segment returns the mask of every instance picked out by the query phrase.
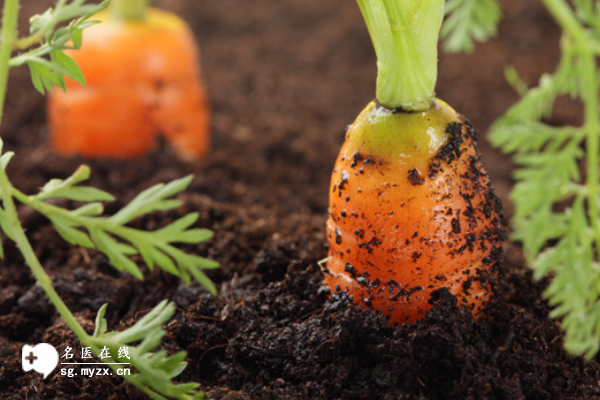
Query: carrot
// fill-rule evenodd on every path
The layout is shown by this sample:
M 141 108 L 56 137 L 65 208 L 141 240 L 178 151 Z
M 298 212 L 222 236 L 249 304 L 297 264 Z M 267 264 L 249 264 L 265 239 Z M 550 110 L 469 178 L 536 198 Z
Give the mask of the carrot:
M 109 9 L 92 17 L 102 22 L 84 30 L 82 48 L 68 53 L 80 67 L 87 81 L 86 87 L 67 79 L 67 92 L 56 91 L 50 95 L 48 108 L 52 148 L 59 154 L 78 154 L 88 156 L 126 158 L 142 156 L 155 148 L 157 134 L 162 134 L 180 156 L 194 160 L 206 154 L 210 145 L 208 104 L 200 78 L 199 55 L 197 46 L 189 28 L 181 19 L 173 14 L 153 8 L 147 8 L 144 0 L 113 0 Z
M 356 303 L 382 312 L 393 323 L 411 323 L 422 317 L 431 307 L 431 295 L 445 287 L 477 316 L 493 297 L 500 259 L 500 203 L 480 162 L 476 150 L 476 133 L 469 122 L 444 102 L 434 97 L 434 89 L 437 76 L 437 38 L 443 15 L 444 0 L 426 1 L 415 7 L 410 0 L 358 0 L 377 52 L 379 70 L 376 101 L 370 103 L 350 127 L 332 175 L 327 233 L 329 248 L 326 282 L 332 290 L 347 291 Z

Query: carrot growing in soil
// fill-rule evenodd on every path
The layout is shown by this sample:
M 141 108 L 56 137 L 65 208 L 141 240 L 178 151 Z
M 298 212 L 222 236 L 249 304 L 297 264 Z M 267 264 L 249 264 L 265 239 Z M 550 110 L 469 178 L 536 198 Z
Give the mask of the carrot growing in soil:
M 64 83 L 68 91 L 51 93 L 48 108 L 52 148 L 60 154 L 78 154 L 86 156 L 124 158 L 142 156 L 155 148 L 157 134 L 162 134 L 182 158 L 197 159 L 205 155 L 210 146 L 209 123 L 210 116 L 205 92 L 200 79 L 199 50 L 189 27 L 178 16 L 148 6 L 148 0 L 112 0 L 109 9 L 92 17 L 102 22 L 85 30 L 80 49 L 68 53 L 80 67 L 87 82 L 86 87 L 68 78 Z
M 81 343 L 110 368 L 151 398 L 163 400 L 169 398 L 185 400 L 204 399 L 196 383 L 174 383 L 173 379 L 182 373 L 186 366 L 186 353 L 182 351 L 172 355 L 163 350 L 156 350 L 166 333 L 163 326 L 175 312 L 174 305 L 164 300 L 130 327 L 120 332 L 108 332 L 105 316 L 108 304 L 101 307 L 96 318 L 96 327 L 93 335 L 87 332 L 53 287 L 51 278 L 45 271 L 29 240 L 20 220 L 17 205 L 21 203 L 37 211 L 49 220 L 63 239 L 74 245 L 97 250 L 105 255 L 116 268 L 142 280 L 142 271 L 130 256 L 138 256 L 150 270 L 158 267 L 188 283 L 194 278 L 210 292 L 216 295 L 216 288 L 201 270 L 219 267 L 218 263 L 179 249 L 178 244 L 196 245 L 213 236 L 209 230 L 193 228 L 199 217 L 199 213 L 191 213 L 155 231 L 144 231 L 130 226 L 132 221 L 152 212 L 171 210 L 180 206 L 180 202 L 172 198 L 185 189 L 191 182 L 191 176 L 165 184 L 158 184 L 142 192 L 123 208 L 109 217 L 103 215 L 103 202 L 114 200 L 113 196 L 101 190 L 81 185 L 90 176 L 90 169 L 84 165 L 66 180 L 53 179 L 43 186 L 38 194 L 28 195 L 14 187 L 7 173 L 7 168 L 14 154 L 9 151 L 3 153 L 3 143 L 0 137 L 0 259 L 4 258 L 4 242 L 10 239 L 20 251 L 27 266 L 59 314 Z M 83 29 L 94 23 L 88 19 L 109 3 L 87 4 L 85 0 L 59 0 L 55 7 L 31 18 L 31 32 L 29 36 L 19 37 L 17 28 L 20 0 L 5 0 L 2 6 L 2 24 L 0 30 L 0 123 L 3 117 L 9 68 L 25 65 L 29 67 L 34 85 L 41 91 L 63 85 L 65 77 L 82 80 L 81 70 L 63 50 L 78 47 Z M 131 374 L 119 374 L 119 363 L 126 363 L 133 369 Z M 56 205 L 57 198 L 68 204 L 78 204 L 77 208 L 66 208 Z M 118 350 L 124 347 L 128 348 L 128 355 L 124 355 Z
M 375 48 L 378 60 L 377 99 L 369 104 L 350 127 L 332 175 L 327 233 L 329 245 L 326 281 L 332 290 L 347 291 L 357 303 L 380 311 L 394 323 L 407 323 L 415 321 L 431 308 L 430 297 L 437 289 L 446 288 L 477 316 L 493 296 L 499 268 L 501 231 L 499 226 L 501 207 L 476 152 L 477 133 L 466 119 L 434 95 L 437 72 L 437 43 L 444 12 L 444 1 L 378 0 L 358 0 Z

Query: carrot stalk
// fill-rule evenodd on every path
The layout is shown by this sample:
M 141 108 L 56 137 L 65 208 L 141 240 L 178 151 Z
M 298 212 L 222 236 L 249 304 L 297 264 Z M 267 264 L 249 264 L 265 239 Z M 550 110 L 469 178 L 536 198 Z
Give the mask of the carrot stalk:
M 118 19 L 129 20 L 136 20 L 140 21 L 144 20 L 146 16 L 146 12 L 149 5 L 149 0 L 111 0 L 109 8 L 114 18 Z
M 446 288 L 477 316 L 492 298 L 495 290 L 500 258 L 500 205 L 476 152 L 476 133 L 469 122 L 444 102 L 435 98 L 434 91 L 437 74 L 437 42 L 443 14 L 444 1 L 388 0 L 357 0 L 372 38 L 378 59 L 377 100 L 369 104 L 350 127 L 332 175 L 327 233 L 329 248 L 326 282 L 333 291 L 346 291 L 356 303 L 380 311 L 394 323 L 414 322 L 431 308 L 430 300 L 435 291 Z
M 19 5 L 19 1 L 7 0 L 3 7 L 2 24 L 2 29 L 0 33 L 0 43 L 4 44 L 16 42 L 17 36 L 18 14 Z M 10 61 L 13 47 L 5 45 L 0 47 L 0 122 L 2 121 L 6 96 L 6 91 L 10 66 Z
M 391 109 L 401 108 L 408 111 L 423 111 L 429 109 L 433 102 L 435 85 L 437 77 L 437 41 L 444 14 L 444 0 L 416 1 L 358 0 L 358 4 L 362 12 L 373 42 L 378 60 L 377 97 L 379 103 Z

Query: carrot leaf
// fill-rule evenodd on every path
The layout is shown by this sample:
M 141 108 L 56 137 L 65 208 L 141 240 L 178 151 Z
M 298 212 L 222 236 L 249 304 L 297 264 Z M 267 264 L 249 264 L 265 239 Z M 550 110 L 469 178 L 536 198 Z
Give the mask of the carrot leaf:
M 127 272 L 139 279 L 143 279 L 142 271 L 130 256 L 139 255 L 151 271 L 157 266 L 189 283 L 192 277 L 213 294 L 217 294 L 215 286 L 200 269 L 214 269 L 220 265 L 216 262 L 194 254 L 189 254 L 177 248 L 175 244 L 195 245 L 212 238 L 212 232 L 206 229 L 193 228 L 199 217 L 199 213 L 191 213 L 162 228 L 152 231 L 147 231 L 126 226 L 132 221 L 153 212 L 171 210 L 180 206 L 181 202 L 171 198 L 187 188 L 192 180 L 191 175 L 166 184 L 157 184 L 139 194 L 128 204 L 115 214 L 109 217 L 102 216 L 103 208 L 100 202 L 114 200 L 113 196 L 95 188 L 78 185 L 90 177 L 90 169 L 86 166 L 82 166 L 70 177 L 64 180 L 55 179 L 48 182 L 38 194 L 29 196 L 16 191 L 16 196 L 19 201 L 32 207 L 48 218 L 52 222 L 60 236 L 70 243 L 87 248 L 95 248 L 105 254 L 116 268 Z M 86 203 L 81 207 L 71 210 L 46 202 L 52 199 L 62 199 Z
M 14 67 L 26 64 L 29 68 L 34 86 L 42 95 L 47 91 L 52 91 L 54 87 L 65 89 L 64 76 L 85 85 L 85 79 L 80 69 L 71 57 L 67 56 L 63 51 L 69 49 L 76 49 L 80 47 L 82 42 L 82 30 L 96 22 L 89 19 L 97 12 L 107 7 L 109 2 L 105 1 L 99 4 L 85 4 L 86 0 L 75 0 L 70 3 L 61 0 L 55 9 L 50 8 L 45 12 L 32 18 L 30 26 L 30 36 L 16 41 L 16 49 L 27 51 L 11 58 L 9 66 Z M 67 21 L 71 21 L 65 26 L 59 26 Z
M 116 224 L 125 224 L 142 215 L 154 211 L 162 211 L 172 209 L 179 206 L 181 202 L 174 200 L 170 200 L 169 198 L 187 188 L 194 177 L 188 176 L 174 181 L 168 184 L 158 184 L 142 192 L 136 197 L 125 207 L 116 214 L 111 217 L 111 221 Z
M 550 282 L 543 296 L 554 309 L 550 317 L 561 319 L 561 326 L 565 333 L 564 341 L 566 350 L 575 355 L 582 355 L 589 359 L 595 356 L 600 349 L 600 265 L 598 261 L 600 248 L 600 180 L 598 170 L 600 147 L 600 117 L 599 113 L 600 71 L 597 66 L 600 52 L 600 8 L 585 0 L 574 1 L 573 5 L 565 0 L 543 0 L 546 6 L 563 30 L 561 62 L 555 72 L 541 77 L 537 86 L 527 90 L 515 71 L 509 71 L 508 75 L 523 97 L 494 124 L 490 138 L 493 144 L 508 153 L 513 153 L 517 168 L 513 175 L 517 182 L 511 194 L 515 207 L 513 219 L 513 239 L 521 242 L 535 279 L 549 278 Z M 558 96 L 571 96 L 583 104 L 583 122 L 581 126 L 551 124 L 554 105 Z
M 197 392 L 198 384 L 192 383 L 174 384 L 171 380 L 181 374 L 187 365 L 187 353 L 182 351 L 169 356 L 164 350 L 153 352 L 159 345 L 166 333 L 162 326 L 175 314 L 175 306 L 165 300 L 129 328 L 120 332 L 107 332 L 107 323 L 105 316 L 107 305 L 103 305 L 97 314 L 95 331 L 89 342 L 96 356 L 100 355 L 101 349 L 107 349 L 111 357 L 102 360 L 111 363 L 126 363 L 135 369 L 135 373 L 123 377 L 153 399 L 164 399 L 164 396 L 175 399 L 192 399 L 199 400 L 204 399 L 204 394 Z M 115 371 L 123 365 L 109 364 Z
M 499 4 L 497 0 L 449 0 L 446 4 L 446 19 L 441 31 L 441 35 L 444 40 L 443 45 L 445 50 L 449 52 L 469 52 L 473 51 L 475 41 L 482 42 L 497 34 L 498 25 L 502 16 Z
M 65 180 L 55 179 L 51 180 L 43 186 L 39 194 L 34 197 L 38 200 L 43 200 L 61 198 L 70 200 L 86 202 L 109 201 L 113 201 L 114 197 L 108 193 L 95 188 L 77 186 L 77 184 L 89 179 L 91 171 L 88 166 L 80 166 L 72 176 Z

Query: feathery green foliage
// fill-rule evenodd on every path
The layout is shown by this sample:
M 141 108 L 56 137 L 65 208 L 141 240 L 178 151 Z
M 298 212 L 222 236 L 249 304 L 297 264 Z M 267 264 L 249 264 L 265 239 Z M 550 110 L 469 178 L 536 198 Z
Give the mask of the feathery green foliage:
M 87 166 L 82 166 L 67 180 L 52 180 L 44 186 L 39 194 L 28 196 L 15 189 L 15 198 L 25 204 L 30 206 L 48 218 L 61 236 L 69 243 L 87 248 L 95 248 L 103 252 L 115 267 L 125 271 L 139 279 L 143 279 L 142 272 L 129 256 L 140 254 L 150 270 L 157 266 L 189 283 L 192 276 L 212 293 L 216 295 L 216 288 L 200 269 L 217 269 L 218 263 L 196 255 L 188 254 L 176 248 L 173 244 L 196 244 L 212 238 L 212 232 L 205 229 L 190 229 L 199 217 L 199 213 L 191 213 L 160 229 L 150 232 L 126 226 L 132 221 L 151 212 L 171 210 L 180 206 L 181 202 L 170 198 L 186 189 L 191 182 L 192 176 L 176 180 L 168 184 L 158 184 L 144 191 L 112 217 L 102 217 L 103 207 L 100 201 L 111 201 L 113 196 L 103 191 L 77 184 L 89 178 L 90 170 Z M 82 206 L 71 211 L 44 201 L 57 198 L 86 203 Z
M 30 70 L 33 84 L 38 91 L 43 94 L 46 90 L 52 91 L 55 86 L 65 89 L 65 76 L 85 85 L 85 79 L 80 69 L 72 58 L 65 54 L 63 50 L 80 48 L 82 41 L 82 30 L 97 22 L 89 20 L 93 15 L 108 6 L 109 1 L 107 0 L 99 4 L 85 4 L 87 0 L 75 0 L 68 4 L 66 0 L 59 0 L 55 8 L 50 8 L 43 13 L 30 18 L 30 36 L 13 42 L 15 50 L 28 50 L 12 58 L 10 62 L 11 67 L 27 65 Z M 67 22 L 67 26 L 59 26 Z
M 513 238 L 522 242 L 535 278 L 551 277 L 551 283 L 543 295 L 554 308 L 551 317 L 562 319 L 562 327 L 565 332 L 565 347 L 570 353 L 591 358 L 600 350 L 600 264 L 598 258 L 600 247 L 600 231 L 598 159 L 600 136 L 600 117 L 599 112 L 600 72 L 597 67 L 600 50 L 600 3 L 590 0 L 575 0 L 573 6 L 563 0 L 544 0 L 545 5 L 557 20 L 564 33 L 561 41 L 562 57 L 556 72 L 542 76 L 537 87 L 527 90 L 513 69 L 508 70 L 507 77 L 522 97 L 492 128 L 491 142 L 506 152 L 515 154 L 514 159 L 518 167 L 514 175 L 517 183 L 511 195 L 515 205 Z M 582 126 L 552 126 L 545 121 L 551 117 L 555 99 L 561 95 L 568 95 L 581 101 L 584 107 L 584 122 Z
M 174 315 L 174 306 L 164 301 L 132 327 L 122 332 L 106 333 L 105 304 L 98 313 L 95 335 L 91 336 L 85 331 L 54 289 L 50 278 L 45 272 L 32 247 L 19 220 L 16 203 L 28 205 L 49 219 L 61 237 L 71 244 L 97 250 L 105 254 L 115 267 L 142 280 L 143 274 L 131 256 L 139 255 L 151 270 L 157 266 L 189 283 L 193 277 L 210 292 L 216 295 L 216 288 L 201 270 L 219 267 L 218 263 L 181 250 L 176 245 L 183 244 L 194 245 L 212 238 L 212 232 L 193 227 L 199 217 L 198 213 L 191 213 L 155 231 L 145 231 L 128 226 L 131 222 L 150 213 L 175 209 L 180 206 L 180 202 L 172 198 L 187 188 L 193 178 L 189 176 L 166 184 L 158 184 L 144 191 L 114 215 L 103 216 L 103 202 L 115 200 L 112 195 L 101 190 L 79 185 L 90 177 L 90 169 L 83 165 L 69 179 L 52 179 L 35 195 L 24 194 L 12 184 L 7 173 L 7 167 L 14 154 L 10 152 L 3 153 L 3 143 L 0 138 L 0 258 L 4 257 L 2 235 L 15 242 L 36 279 L 67 324 L 85 347 L 90 347 L 98 357 L 103 349 L 110 349 L 114 355 L 120 347 L 128 347 L 131 364 L 137 373 L 122 376 L 153 399 L 204 399 L 196 383 L 175 384 L 171 381 L 185 369 L 186 352 L 180 352 L 169 357 L 165 351 L 155 352 L 165 334 L 162 326 Z M 107 6 L 107 1 L 97 5 L 87 5 L 85 0 L 58 0 L 56 7 L 32 18 L 30 36 L 17 38 L 19 0 L 5 0 L 0 35 L 0 123 L 3 115 L 9 68 L 26 64 L 30 70 L 34 86 L 42 93 L 56 86 L 64 88 L 64 76 L 84 83 L 84 78 L 79 68 L 63 50 L 80 48 L 82 39 L 82 30 L 95 22 L 88 20 L 96 12 Z M 73 209 L 57 206 L 48 200 L 61 199 L 79 205 Z
M 498 25 L 501 19 L 502 15 L 499 4 L 497 0 L 448 0 L 446 3 L 446 19 L 441 31 L 441 35 L 444 40 L 443 45 L 445 50 L 449 52 L 471 52 L 474 48 L 474 41 L 482 42 L 497 34 Z
M 173 384 L 172 380 L 183 372 L 188 364 L 184 361 L 187 356 L 186 352 L 182 351 L 170 356 L 164 351 L 152 352 L 161 342 L 166 332 L 161 328 L 171 318 L 175 312 L 174 306 L 165 300 L 158 305 L 131 327 L 121 332 L 107 332 L 107 323 L 104 317 L 106 309 L 106 304 L 99 311 L 96 318 L 96 330 L 90 342 L 93 351 L 99 356 L 101 349 L 108 349 L 109 354 L 119 354 L 119 349 L 124 347 L 128 349 L 127 357 L 110 357 L 105 360 L 109 363 L 127 362 L 139 372 L 126 378 L 151 398 L 161 400 L 167 398 L 186 400 L 205 400 L 204 394 L 197 392 L 198 383 Z M 108 364 L 116 372 L 120 365 L 116 364 Z M 140 343 L 136 346 L 131 346 L 136 343 Z

